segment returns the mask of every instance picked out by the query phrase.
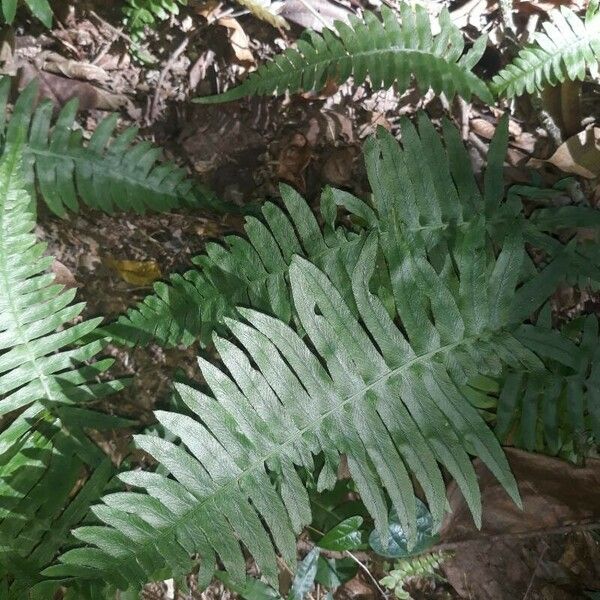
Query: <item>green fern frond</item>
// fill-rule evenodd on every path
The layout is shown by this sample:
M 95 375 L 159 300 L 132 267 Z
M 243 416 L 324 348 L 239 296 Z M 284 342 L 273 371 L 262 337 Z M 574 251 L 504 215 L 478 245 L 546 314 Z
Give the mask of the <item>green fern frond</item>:
M 52 212 L 62 217 L 68 211 L 79 211 L 79 198 L 88 206 L 111 213 L 118 209 L 143 213 L 148 210 L 162 212 L 185 206 L 204 206 L 217 209 L 221 206 L 212 193 L 191 181 L 184 170 L 172 164 L 158 162 L 162 152 L 147 142 L 132 144 L 137 132 L 137 128 L 130 128 L 111 140 L 117 121 L 117 115 L 109 116 L 99 124 L 88 143 L 84 144 L 81 131 L 73 127 L 78 106 L 76 99 L 67 103 L 53 120 L 54 105 L 47 100 L 35 108 L 38 92 L 37 81 L 31 82 L 17 99 L 10 119 L 6 122 L 7 104 L 11 81 L 9 77 L 0 80 L 0 135 L 5 149 L 10 149 L 18 140 L 22 140 L 23 174 L 27 190 L 34 195 L 37 186 L 42 197 Z
M 578 344 L 560 332 L 550 329 L 549 324 L 542 327 L 524 326 L 518 337 L 544 357 L 548 370 L 536 374 L 508 373 L 498 401 L 496 432 L 500 439 L 505 441 L 510 438 L 510 442 L 529 451 L 537 450 L 555 455 L 578 456 L 587 445 L 600 445 L 600 341 L 597 316 L 589 315 L 584 319 L 578 332 L 580 340 Z
M 496 95 L 510 97 L 521 95 L 525 92 L 532 93 L 547 85 L 554 86 L 566 80 L 583 80 L 588 69 L 594 77 L 598 77 L 598 63 L 600 59 L 600 3 L 596 0 L 590 0 L 584 20 L 580 19 L 570 8 L 564 5 L 550 13 L 550 20 L 543 23 L 544 31 L 535 33 L 531 44 L 520 51 L 514 61 L 497 74 L 492 80 L 492 89 Z
M 401 22 L 393 11 L 384 6 L 381 10 L 382 20 L 367 11 L 363 20 L 351 16 L 350 25 L 336 21 L 335 32 L 326 29 L 320 34 L 309 32 L 297 42 L 297 49 L 289 49 L 251 74 L 243 84 L 220 95 L 197 98 L 196 102 L 207 103 L 224 102 L 252 95 L 282 94 L 286 91 L 295 92 L 321 89 L 329 78 L 341 84 L 352 75 L 356 84 L 362 84 L 368 76 L 373 87 L 378 88 L 395 86 L 401 93 L 410 86 L 413 76 L 423 91 L 431 88 L 437 93 L 445 93 L 449 98 L 458 94 L 468 99 L 475 94 L 488 103 L 494 101 L 486 84 L 472 73 L 472 68 L 479 60 L 485 48 L 485 38 L 480 38 L 468 52 L 464 54 L 464 41 L 459 29 L 452 23 L 448 11 L 442 11 L 439 19 L 440 33 L 433 35 L 429 16 L 425 8 L 417 4 L 413 9 L 409 4 L 400 3 Z
M 124 384 L 114 381 L 97 383 L 96 378 L 110 367 L 113 359 L 90 362 L 107 342 L 102 339 L 83 344 L 82 339 L 97 328 L 101 319 L 92 319 L 68 326 L 82 312 L 83 304 L 69 304 L 76 293 L 72 290 L 63 292 L 61 286 L 53 284 L 53 276 L 45 272 L 52 262 L 51 257 L 43 257 L 44 245 L 37 243 L 33 234 L 34 223 L 29 206 L 32 198 L 24 191 L 19 169 L 20 159 L 18 144 L 13 146 L 0 162 L 0 291 L 0 416 L 15 411 L 22 411 L 0 435 L 0 456 L 21 439 L 35 423 L 49 419 L 49 410 L 54 410 L 61 405 L 70 405 L 100 398 L 122 388 Z
M 51 598 L 56 590 L 57 581 L 48 581 L 40 575 L 41 571 L 55 560 L 57 554 L 72 545 L 74 540 L 70 534 L 71 529 L 79 525 L 88 513 L 90 505 L 106 492 L 108 483 L 115 473 L 113 466 L 97 447 L 84 438 L 77 438 L 61 430 L 62 424 L 57 420 L 53 423 L 47 422 L 23 441 L 16 453 L 8 459 L 4 458 L 0 467 L 0 492 L 3 500 L 0 512 L 0 589 L 4 589 L 3 599 L 16 600 L 33 597 Z M 47 593 L 35 596 L 31 591 L 37 588 L 44 589 Z M 111 417 L 107 417 L 109 426 L 116 426 Z
M 314 262 L 345 291 L 345 299 L 352 305 L 349 281 L 364 235 L 381 227 L 380 219 L 370 205 L 346 192 L 329 188 L 322 195 L 320 216 L 325 225 L 324 234 L 319 231 L 314 216 L 305 201 L 289 187 L 281 186 L 285 212 L 272 203 L 263 205 L 263 221 L 250 217 L 246 223 L 247 240 L 237 236 L 227 238 L 225 247 L 210 243 L 204 254 L 192 260 L 198 268 L 156 284 L 154 293 L 105 329 L 114 342 L 129 345 L 145 344 L 152 340 L 164 346 L 189 345 L 199 339 L 206 345 L 215 329 L 222 333 L 223 316 L 236 317 L 236 305 L 251 306 L 288 322 L 293 318 L 293 306 L 284 280 L 292 257 L 295 253 Z M 525 219 L 520 199 L 512 195 L 506 201 L 504 193 L 503 163 L 508 143 L 507 122 L 502 123 L 490 149 L 484 187 L 480 189 L 469 167 L 469 158 L 455 128 L 446 123 L 442 138 L 437 134 L 429 120 L 421 113 L 418 131 L 404 119 L 401 124 L 403 147 L 381 133 L 386 142 L 379 143 L 382 177 L 413 214 L 406 216 L 415 231 L 442 231 L 451 227 L 458 215 L 470 212 L 474 204 L 487 214 L 488 234 L 496 243 L 501 242 L 516 217 L 521 220 L 526 241 L 545 252 L 548 258 L 540 273 L 530 259 L 522 276 L 531 282 L 519 292 L 523 319 L 542 305 L 561 283 L 576 278 L 581 283 L 600 281 L 600 254 L 596 243 L 588 247 L 573 240 L 566 246 L 552 235 L 558 230 L 600 223 L 600 211 L 579 206 L 555 208 L 542 206 Z M 355 218 L 357 225 L 355 232 L 336 225 L 337 207 L 343 208 Z M 382 275 L 377 285 L 382 296 L 392 297 L 389 281 Z M 437 222 L 431 222 L 429 204 L 446 207 Z M 373 181 L 381 178 L 374 172 Z M 377 156 L 370 161 L 377 165 Z M 386 306 L 394 306 L 388 299 Z
M 253 555 L 265 580 L 276 582 L 275 548 L 290 565 L 295 557 L 294 534 L 311 521 L 309 496 L 297 469 L 314 470 L 314 455 L 323 456 L 324 465 L 316 478 L 321 491 L 334 485 L 340 456 L 345 454 L 355 484 L 382 537 L 386 538 L 389 497 L 406 531 L 415 533 L 415 503 L 410 471 L 423 489 L 437 528 L 445 510 L 445 490 L 439 463 L 455 478 L 478 524 L 481 520 L 480 496 L 469 454 L 480 457 L 516 501 L 519 495 L 498 442 L 464 393 L 464 385 L 476 374 L 499 376 L 503 369 L 540 371 L 541 359 L 515 337 L 521 323 L 512 315 L 525 254 L 522 229 L 517 218 L 495 252 L 487 241 L 486 204 L 478 189 L 456 184 L 469 169 L 451 145 L 451 188 L 444 172 L 434 171 L 431 178 L 414 177 L 416 165 L 398 152 L 396 141 L 383 131 L 367 148 L 367 166 L 374 197 L 371 213 L 381 225 L 361 241 L 361 250 L 350 277 L 350 302 L 344 289 L 310 261 L 294 255 L 288 274 L 296 326 L 252 309 L 238 308 L 242 320 L 225 320 L 238 345 L 215 335 L 214 343 L 229 374 L 200 359 L 202 374 L 214 398 L 182 384 L 176 387 L 193 416 L 157 411 L 157 419 L 178 443 L 155 436 L 136 436 L 137 444 L 163 465 L 160 473 L 130 472 L 120 476 L 126 484 L 146 490 L 108 495 L 93 512 L 104 525 L 79 528 L 73 535 L 94 547 L 73 548 L 45 572 L 49 577 L 102 577 L 118 587 L 136 586 L 157 575 L 187 573 L 194 555 L 199 555 L 202 580 L 210 579 L 218 556 L 233 579 L 244 580 L 245 562 L 240 543 Z M 387 270 L 393 296 L 392 315 L 378 296 L 372 274 Z M 433 193 L 416 196 L 408 182 Z M 395 148 L 396 163 L 390 167 L 388 148 Z M 436 154 L 440 141 L 424 151 Z
M 147 27 L 152 28 L 156 27 L 157 22 L 169 19 L 171 15 L 175 15 L 179 14 L 179 6 L 187 6 L 187 0 L 126 0 L 122 10 L 124 16 L 123 22 L 132 39 L 136 42 L 142 41 L 145 36 L 145 31 Z
M 48 0 L 24 0 L 24 2 L 33 15 L 43 23 L 48 28 L 52 27 L 53 13 Z M 2 15 L 6 23 L 12 24 L 15 18 L 19 0 L 1 0 Z

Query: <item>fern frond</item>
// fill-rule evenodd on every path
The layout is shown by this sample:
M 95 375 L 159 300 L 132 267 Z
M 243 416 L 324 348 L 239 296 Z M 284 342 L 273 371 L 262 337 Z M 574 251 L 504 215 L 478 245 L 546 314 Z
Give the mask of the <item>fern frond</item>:
M 344 191 L 327 189 L 321 197 L 321 220 L 326 224 L 324 234 L 319 231 L 314 216 L 305 201 L 289 187 L 281 186 L 285 212 L 272 203 L 263 205 L 263 221 L 248 217 L 246 224 L 247 240 L 237 236 L 227 238 L 225 247 L 210 243 L 204 254 L 192 260 L 198 268 L 156 284 L 154 293 L 105 329 L 114 342 L 127 345 L 145 344 L 152 340 L 164 346 L 189 345 L 199 339 L 206 345 L 215 329 L 222 333 L 223 316 L 236 317 L 236 305 L 251 306 L 288 322 L 293 318 L 293 306 L 284 280 L 293 254 L 297 254 L 314 262 L 345 290 L 345 300 L 352 305 L 349 282 L 364 235 L 381 227 L 380 220 L 369 204 Z M 378 144 L 380 156 L 368 160 L 384 164 L 381 175 L 373 173 L 373 181 L 382 178 L 412 214 L 405 216 L 413 231 L 444 231 L 451 227 L 458 215 L 470 212 L 474 204 L 487 215 L 488 234 L 496 243 L 500 243 L 517 218 L 521 219 L 525 240 L 548 255 L 542 274 L 529 259 L 522 278 L 532 281 L 519 292 L 523 319 L 540 307 L 562 282 L 578 279 L 581 283 L 600 280 L 600 252 L 595 244 L 588 250 L 574 240 L 565 246 L 552 235 L 561 229 L 600 223 L 600 211 L 583 207 L 539 208 L 525 219 L 521 201 L 512 194 L 507 201 L 504 194 L 503 163 L 508 141 L 507 122 L 502 123 L 490 149 L 484 187 L 480 189 L 469 167 L 469 158 L 455 128 L 446 122 L 443 135 L 439 137 L 428 118 L 420 114 L 418 131 L 405 120 L 401 123 L 403 148 L 392 139 Z M 336 225 L 336 207 L 343 208 L 361 224 L 354 232 Z M 377 285 L 381 294 L 391 298 L 390 283 L 383 275 Z M 431 222 L 431 205 L 446 207 L 436 222 Z
M 101 319 L 92 319 L 68 326 L 82 312 L 83 304 L 70 304 L 75 294 L 73 290 L 63 292 L 61 286 L 54 284 L 52 275 L 45 273 L 53 260 L 49 257 L 43 257 L 44 245 L 37 243 L 33 234 L 34 223 L 29 207 L 32 198 L 24 191 L 19 170 L 20 158 L 18 145 L 13 145 L 0 164 L 0 291 L 0 416 L 15 411 L 22 411 L 0 436 L 0 457 L 16 443 L 38 422 L 49 418 L 49 411 L 61 405 L 70 405 L 100 398 L 122 388 L 124 384 L 116 381 L 96 382 L 96 377 L 110 367 L 112 360 L 89 361 L 104 347 L 105 339 L 84 343 L 82 339 L 97 328 Z
M 78 438 L 62 430 L 63 424 L 57 419 L 54 423 L 46 422 L 23 441 L 18 450 L 9 458 L 4 457 L 0 466 L 0 492 L 3 500 L 0 512 L 0 588 L 6 591 L 2 597 L 11 600 L 29 598 L 33 589 L 42 588 L 47 592 L 34 597 L 51 598 L 56 590 L 57 581 L 48 581 L 40 575 L 41 571 L 55 560 L 57 554 L 72 545 L 74 540 L 70 534 L 71 529 L 80 524 L 94 502 L 107 491 L 106 486 L 115 473 L 110 460 L 104 457 L 99 449 L 83 436 Z M 103 425 L 115 427 L 113 417 L 105 417 L 108 421 Z
M 594 77 L 598 77 L 598 62 L 600 58 L 600 5 L 598 0 L 590 0 L 584 20 L 580 19 L 570 8 L 564 5 L 550 13 L 550 20 L 543 23 L 543 30 L 534 34 L 532 43 L 520 51 L 514 61 L 497 74 L 492 80 L 492 89 L 496 95 L 510 97 L 521 95 L 525 92 L 532 93 L 548 85 L 553 86 L 568 80 L 584 80 L 588 68 Z
M 381 20 L 372 13 L 366 12 L 363 20 L 351 16 L 350 25 L 336 21 L 336 33 L 326 29 L 320 34 L 309 32 L 297 42 L 297 49 L 289 49 L 251 74 L 241 85 L 220 95 L 197 98 L 196 102 L 205 103 L 225 102 L 252 95 L 282 94 L 286 91 L 295 92 L 321 89 L 329 78 L 342 83 L 352 75 L 356 84 L 362 84 L 368 76 L 373 87 L 378 88 L 395 86 L 401 93 L 410 86 L 413 76 L 423 91 L 431 88 L 437 93 L 445 93 L 449 98 L 457 94 L 467 98 L 475 95 L 487 102 L 492 102 L 492 97 L 486 84 L 471 72 L 485 48 L 485 37 L 481 39 L 464 55 L 464 41 L 459 30 L 451 21 L 447 10 L 442 11 L 439 21 L 441 32 L 433 36 L 430 19 L 426 9 L 417 4 L 414 9 L 409 4 L 400 3 L 401 23 L 393 11 L 383 5 Z
M 292 256 L 296 254 L 308 257 L 326 271 L 336 281 L 345 282 L 346 290 L 350 289 L 348 272 L 356 261 L 361 241 L 360 235 L 329 228 L 330 235 L 323 235 L 309 206 L 291 187 L 283 185 L 281 190 L 286 212 L 269 201 L 262 206 L 263 221 L 247 216 L 245 227 L 248 239 L 237 236 L 227 236 L 225 246 L 215 243 L 207 244 L 204 254 L 193 259 L 198 268 L 181 275 L 173 275 L 168 283 L 160 282 L 154 285 L 154 293 L 105 329 L 114 342 L 130 345 L 144 344 L 152 340 L 166 346 L 189 345 L 199 339 L 204 343 L 208 343 L 214 330 L 222 324 L 224 317 L 237 315 L 236 305 L 250 305 L 275 315 L 287 322 L 292 318 L 292 303 L 285 279 Z
M 179 14 L 179 6 L 187 6 L 187 0 L 126 0 L 122 10 L 124 16 L 123 22 L 132 39 L 136 42 L 144 40 L 146 27 L 152 28 L 157 26 L 157 21 L 166 21 L 170 16 Z
M 27 189 L 33 194 L 38 186 L 42 197 L 52 212 L 62 217 L 68 211 L 79 211 L 79 198 L 88 206 L 111 213 L 117 210 L 128 210 L 143 213 L 148 210 L 162 212 L 184 206 L 204 206 L 219 209 L 219 203 L 211 192 L 193 183 L 184 170 L 172 164 L 158 162 L 162 152 L 147 142 L 132 144 L 137 132 L 137 128 L 130 128 L 111 140 L 117 121 L 117 115 L 109 116 L 99 124 L 88 143 L 83 143 L 82 132 L 73 127 L 77 110 L 77 101 L 73 100 L 66 104 L 53 120 L 53 103 L 46 101 L 36 108 L 38 89 L 37 80 L 29 84 L 16 101 L 12 115 L 6 124 L 7 104 L 11 81 L 9 77 L 0 80 L 0 108 L 3 116 L 0 120 L 0 133 L 6 149 L 10 149 L 18 140 L 22 140 L 23 172 Z
M 433 170 L 431 179 L 417 175 L 416 162 L 398 152 L 396 141 L 383 131 L 367 146 L 367 165 L 374 201 L 364 214 L 377 220 L 379 227 L 361 240 L 361 250 L 350 277 L 350 294 L 309 260 L 294 255 L 288 272 L 295 326 L 252 309 L 238 308 L 241 319 L 224 321 L 238 345 L 215 335 L 214 342 L 228 374 L 201 358 L 200 367 L 214 398 L 182 384 L 176 387 L 193 416 L 157 411 L 157 419 L 177 442 L 146 435 L 136 437 L 137 444 L 163 465 L 160 473 L 130 472 L 120 476 L 126 484 L 146 490 L 108 495 L 93 512 L 104 525 L 79 528 L 73 535 L 94 547 L 73 548 L 45 572 L 49 577 L 103 577 L 121 589 L 160 575 L 187 573 L 193 555 L 199 555 L 202 580 L 210 579 L 218 555 L 233 579 L 242 580 L 246 568 L 240 542 L 254 557 L 266 581 L 276 580 L 275 548 L 290 565 L 295 557 L 294 535 L 311 520 L 309 496 L 297 469 L 314 470 L 314 455 L 323 456 L 324 465 L 317 478 L 319 490 L 334 485 L 340 456 L 345 455 L 357 489 L 383 538 L 388 527 L 388 496 L 407 531 L 415 533 L 415 497 L 409 471 L 421 485 L 437 527 L 444 513 L 445 493 L 440 464 L 456 479 L 478 524 L 481 518 L 480 495 L 469 455 L 479 456 L 516 501 L 519 495 L 499 444 L 465 394 L 463 386 L 477 374 L 498 376 L 505 369 L 539 371 L 543 366 L 536 352 L 517 339 L 520 323 L 512 314 L 525 255 L 522 227 L 516 218 L 495 252 L 488 241 L 485 198 L 461 177 L 469 172 L 450 132 L 450 173 Z M 388 272 L 394 308 L 385 307 L 372 280 L 375 271 Z M 422 159 L 441 148 L 440 140 L 425 147 Z M 407 123 L 404 135 L 417 135 Z M 430 194 L 413 195 L 416 189 L 429 190 Z M 422 151 L 408 142 L 411 153 Z
M 502 441 L 510 438 L 510 442 L 529 451 L 537 450 L 552 454 L 581 455 L 581 449 L 587 446 L 600 444 L 600 341 L 597 316 L 589 315 L 583 321 L 582 326 L 578 332 L 580 339 L 578 344 L 562 333 L 551 329 L 547 326 L 524 325 L 519 336 L 528 346 L 533 347 L 546 359 L 547 370 L 536 374 L 508 373 L 498 400 L 496 433 Z

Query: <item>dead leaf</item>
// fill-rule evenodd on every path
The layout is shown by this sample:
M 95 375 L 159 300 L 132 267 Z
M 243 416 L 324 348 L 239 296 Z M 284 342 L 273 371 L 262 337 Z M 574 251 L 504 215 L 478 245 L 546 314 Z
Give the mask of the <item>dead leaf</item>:
M 86 81 L 107 82 L 108 75 L 104 68 L 87 62 L 66 59 L 60 54 L 53 52 L 44 52 L 35 60 L 43 70 L 56 74 L 61 74 L 69 78 Z
M 62 285 L 67 289 L 75 288 L 79 287 L 74 276 L 70 269 L 57 259 L 54 259 L 51 270 L 54 274 L 55 278 L 55 283 Z
M 322 175 L 325 181 L 335 186 L 344 186 L 349 184 L 352 178 L 354 160 L 359 151 L 353 146 L 348 146 L 334 149 L 327 158 L 322 169 Z
M 301 133 L 295 132 L 287 143 L 282 145 L 282 149 L 279 154 L 278 160 L 277 173 L 278 178 L 288 182 L 292 184 L 302 191 L 305 191 L 305 186 L 303 174 L 310 161 L 312 150 L 305 136 Z
M 68 78 L 43 71 L 28 63 L 23 65 L 19 71 L 19 90 L 23 89 L 29 82 L 36 78 L 39 82 L 38 99 L 48 98 L 58 106 L 62 106 L 73 98 L 79 99 L 79 110 L 88 110 L 97 109 L 114 111 L 130 104 L 130 100 L 125 95 L 112 93 L 104 90 L 87 82 Z
M 154 260 L 146 261 L 124 260 L 118 260 L 108 257 L 104 259 L 106 265 L 114 269 L 124 281 L 133 285 L 140 286 L 148 286 L 158 279 L 162 278 L 162 274 L 158 263 Z
M 256 63 L 250 48 L 250 42 L 248 37 L 241 25 L 234 17 L 223 17 L 218 20 L 219 24 L 229 30 L 229 38 L 233 52 L 237 60 L 244 66 L 250 66 Z
M 556 151 L 547 161 L 565 172 L 572 173 L 591 179 L 598 177 L 600 174 L 600 127 L 593 127 L 585 130 L 571 137 L 559 147 Z

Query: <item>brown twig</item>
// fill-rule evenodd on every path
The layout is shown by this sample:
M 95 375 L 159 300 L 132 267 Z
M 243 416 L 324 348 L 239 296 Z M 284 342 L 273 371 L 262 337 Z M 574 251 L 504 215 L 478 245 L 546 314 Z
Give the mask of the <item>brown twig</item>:
M 491 542 L 504 539 L 525 539 L 550 535 L 558 535 L 581 531 L 588 531 L 600 529 L 600 523 L 590 523 L 588 524 L 581 524 L 567 525 L 554 528 L 527 531 L 523 532 L 511 532 L 487 535 L 484 534 L 478 537 L 469 538 L 453 542 L 444 542 L 436 545 L 430 550 L 434 551 L 447 549 L 458 548 L 462 545 L 473 542 Z

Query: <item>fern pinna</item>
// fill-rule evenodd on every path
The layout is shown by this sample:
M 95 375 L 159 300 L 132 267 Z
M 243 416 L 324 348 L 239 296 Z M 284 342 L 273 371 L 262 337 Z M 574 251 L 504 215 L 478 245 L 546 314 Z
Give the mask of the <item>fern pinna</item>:
M 550 20 L 543 23 L 544 31 L 535 33 L 531 44 L 521 50 L 515 59 L 494 77 L 491 86 L 496 95 L 511 97 L 540 90 L 547 85 L 556 85 L 567 80 L 584 80 L 588 68 L 594 77 L 598 77 L 598 62 L 600 58 L 600 1 L 590 0 L 583 21 L 568 6 L 562 6 L 550 13 Z
M 123 382 L 98 379 L 112 365 L 113 359 L 93 360 L 107 342 L 102 339 L 86 341 L 86 337 L 97 329 L 100 318 L 68 325 L 81 314 L 83 304 L 71 304 L 75 291 L 63 291 L 46 271 L 53 259 L 42 257 L 44 245 L 35 242 L 30 196 L 25 192 L 20 170 L 20 149 L 17 141 L 0 161 L 0 414 L 5 418 L 0 436 L 0 493 L 3 499 L 0 515 L 0 588 L 3 598 L 22 599 L 37 582 L 47 590 L 56 588 L 55 581 L 44 584 L 40 572 L 68 542 L 70 529 L 79 523 L 114 473 L 112 465 L 86 433 L 86 428 L 113 429 L 129 423 L 118 418 L 91 410 L 87 406 L 123 388 Z
M 455 129 L 447 127 L 448 161 L 424 175 L 410 155 L 438 155 L 444 149 L 431 124 L 423 118 L 421 136 L 432 143 L 419 145 L 416 130 L 405 122 L 405 155 L 391 136 L 381 131 L 366 147 L 366 162 L 373 193 L 372 205 L 345 197 L 353 212 L 378 224 L 372 230 L 359 230 L 349 237 L 327 225 L 322 232 L 313 220 L 303 223 L 301 251 L 306 257 L 324 250 L 325 237 L 336 236 L 356 245 L 351 264 L 325 260 L 323 268 L 295 253 L 284 277 L 292 306 L 293 325 L 254 309 L 237 308 L 238 319 L 223 319 L 233 342 L 215 334 L 214 342 L 223 363 L 223 370 L 201 358 L 200 366 L 211 395 L 186 385 L 176 385 L 189 414 L 157 411 L 156 417 L 171 437 L 138 435 L 135 442 L 162 466 L 156 473 L 133 471 L 120 475 L 123 482 L 139 490 L 109 494 L 94 510 L 98 523 L 74 530 L 74 536 L 89 545 L 70 550 L 44 573 L 50 577 L 88 577 L 106 580 L 123 589 L 167 573 L 185 574 L 198 554 L 201 582 L 209 581 L 218 557 L 236 582 L 244 578 L 245 562 L 240 543 L 253 555 L 265 580 L 275 583 L 277 574 L 276 552 L 290 565 L 295 557 L 294 534 L 311 521 L 310 502 L 301 474 L 315 470 L 315 455 L 322 457 L 316 478 L 320 491 L 334 485 L 340 456 L 345 455 L 359 494 L 381 534 L 387 529 L 389 498 L 406 530 L 415 533 L 415 499 L 411 473 L 423 489 L 437 527 L 443 515 L 446 497 L 440 464 L 456 479 L 478 524 L 481 518 L 479 491 L 469 455 L 479 456 L 518 503 L 518 491 L 498 442 L 469 398 L 466 384 L 478 375 L 498 377 L 504 371 L 531 373 L 543 371 L 542 352 L 521 329 L 524 306 L 533 306 L 524 285 L 528 282 L 523 220 L 507 213 L 508 224 L 502 232 L 487 220 L 500 193 L 491 174 L 484 195 L 473 182 L 466 154 Z M 289 237 L 271 235 L 264 229 L 261 235 L 282 258 L 289 252 Z M 301 200 L 285 188 L 286 202 Z M 333 216 L 331 201 L 325 211 L 327 224 Z M 538 342 L 549 333 L 536 327 Z
M 254 72 L 239 86 L 219 95 L 197 98 L 197 102 L 206 103 L 230 101 L 249 95 L 283 94 L 287 89 L 291 92 L 320 90 L 330 78 L 341 84 L 352 75 L 356 84 L 362 84 L 368 76 L 374 88 L 395 86 L 400 93 L 406 90 L 414 77 L 424 92 L 429 88 L 453 98 L 456 93 L 468 99 L 475 95 L 487 102 L 493 102 L 488 86 L 471 71 L 485 50 L 485 37 L 481 38 L 464 54 L 464 41 L 460 31 L 452 22 L 445 8 L 439 18 L 439 33 L 434 35 L 427 10 L 418 3 L 414 8 L 403 1 L 400 5 L 400 18 L 389 8 L 382 6 L 380 19 L 372 13 L 366 11 L 363 20 L 350 16 L 350 24 L 335 22 L 335 31 L 324 29 L 321 34 L 310 32 L 298 40 L 296 49 L 289 49 Z
M 34 195 L 37 186 L 42 197 L 52 212 L 62 217 L 68 211 L 79 211 L 79 199 L 89 206 L 111 214 L 116 210 L 126 210 L 141 213 L 148 211 L 162 212 L 186 206 L 200 206 L 218 210 L 223 208 L 212 192 L 191 181 L 184 170 L 172 164 L 158 162 L 163 151 L 146 142 L 132 144 L 138 131 L 135 127 L 129 128 L 115 138 L 111 139 L 117 123 L 117 115 L 109 116 L 100 123 L 86 145 L 83 141 L 82 131 L 73 127 L 77 111 L 77 100 L 67 102 L 53 121 L 54 105 L 48 100 L 36 107 L 38 92 L 37 79 L 30 83 L 17 99 L 12 114 L 7 122 L 7 104 L 12 80 L 6 76 L 0 82 L 0 135 L 5 149 L 10 149 L 19 139 L 22 149 L 23 176 L 27 190 Z

